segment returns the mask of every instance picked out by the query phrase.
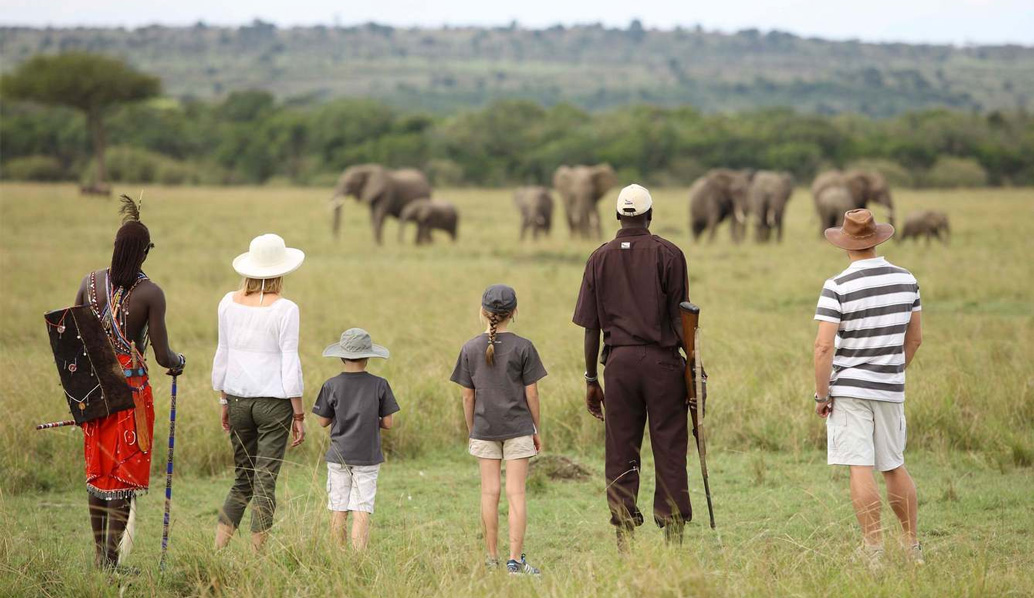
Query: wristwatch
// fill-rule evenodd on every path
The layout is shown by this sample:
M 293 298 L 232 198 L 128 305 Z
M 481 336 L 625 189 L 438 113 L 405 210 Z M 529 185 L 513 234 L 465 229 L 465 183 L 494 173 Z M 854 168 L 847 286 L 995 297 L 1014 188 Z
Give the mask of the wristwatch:
M 820 398 L 818 394 L 816 392 L 814 395 L 814 399 L 816 403 L 820 403 L 827 402 L 832 398 L 828 395 L 824 398 Z
M 224 406 L 228 405 L 228 401 L 227 399 L 220 396 L 219 400 L 219 404 Z

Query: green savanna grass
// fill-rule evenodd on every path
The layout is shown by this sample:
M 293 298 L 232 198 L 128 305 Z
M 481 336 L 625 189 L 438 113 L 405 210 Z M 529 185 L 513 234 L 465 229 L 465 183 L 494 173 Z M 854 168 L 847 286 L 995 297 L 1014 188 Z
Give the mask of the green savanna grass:
M 342 240 L 331 239 L 325 191 L 305 188 L 144 188 L 144 218 L 157 244 L 144 268 L 166 291 L 171 340 L 189 361 L 179 385 L 176 456 L 177 494 L 172 569 L 163 582 L 152 577 L 151 559 L 160 524 L 160 491 L 143 500 L 140 565 L 147 570 L 132 586 L 142 593 L 413 595 L 511 593 L 555 595 L 825 594 L 842 590 L 855 595 L 1034 593 L 1030 575 L 1034 446 L 1034 267 L 1029 256 L 1034 236 L 1034 192 L 1026 189 L 897 192 L 899 221 L 911 210 L 933 208 L 949 212 L 954 230 L 950 245 L 889 242 L 880 251 L 918 276 L 923 297 L 924 343 L 908 375 L 909 448 L 921 494 L 921 524 L 934 553 L 927 569 L 872 581 L 846 559 L 856 539 L 843 476 L 824 467 L 825 428 L 811 412 L 813 311 L 822 282 L 846 266 L 845 256 L 821 240 L 808 193 L 799 189 L 788 209 L 786 240 L 780 245 L 732 244 L 723 228 L 714 244 L 689 241 L 685 189 L 657 189 L 654 231 L 678 243 L 688 255 L 692 299 L 703 307 L 704 353 L 710 377 L 709 427 L 712 469 L 725 548 L 714 547 L 704 526 L 694 526 L 684 552 L 664 552 L 655 532 L 643 531 L 642 560 L 624 565 L 615 559 L 600 484 L 602 429 L 582 408 L 581 330 L 569 322 L 584 262 L 597 243 L 570 240 L 560 225 L 547 240 L 521 243 L 510 191 L 462 189 L 438 192 L 461 208 L 460 241 L 419 248 L 398 243 L 396 222 L 388 223 L 385 246 L 374 247 L 365 208 L 349 201 Z M 206 549 L 232 461 L 208 377 L 216 338 L 216 304 L 240 282 L 229 266 L 253 236 L 273 231 L 307 252 L 306 264 L 287 279 L 286 294 L 302 307 L 301 354 L 307 383 L 306 405 L 339 366 L 319 353 L 347 327 L 362 326 L 393 353 L 370 369 L 390 380 L 403 410 L 385 442 L 390 461 L 383 474 L 376 541 L 366 560 L 328 553 L 323 541 L 322 469 L 319 465 L 325 434 L 310 423 L 310 441 L 290 452 L 274 549 L 260 559 L 237 549 L 215 556 Z M 81 438 L 75 429 L 35 432 L 34 423 L 68 418 L 47 344 L 42 313 L 69 304 L 84 273 L 107 264 L 117 220 L 115 201 L 79 197 L 71 186 L 5 185 L 0 185 L 0 362 L 3 416 L 0 420 L 3 574 L 20 593 L 104 593 L 104 578 L 86 575 L 90 549 L 82 493 Z M 507 282 L 517 288 L 521 310 L 514 330 L 536 342 L 550 375 L 540 383 L 546 450 L 570 455 L 594 469 L 595 479 L 580 483 L 533 482 L 529 551 L 551 574 L 539 584 L 507 584 L 478 570 L 476 471 L 464 455 L 465 433 L 458 393 L 448 379 L 461 343 L 481 330 L 476 316 L 480 292 L 494 282 Z M 169 382 L 153 368 L 157 413 L 152 488 L 159 491 L 165 455 Z M 693 475 L 698 516 L 704 507 Z

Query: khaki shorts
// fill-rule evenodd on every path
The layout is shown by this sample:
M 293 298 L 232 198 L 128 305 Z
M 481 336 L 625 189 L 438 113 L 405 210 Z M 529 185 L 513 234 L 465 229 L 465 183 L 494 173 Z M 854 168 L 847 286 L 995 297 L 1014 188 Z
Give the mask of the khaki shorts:
M 529 435 L 500 441 L 492 440 L 469 439 L 469 454 L 479 458 L 501 460 L 513 460 L 534 457 L 537 453 L 534 444 L 533 436 Z
M 904 404 L 873 400 L 842 398 L 834 398 L 832 412 L 827 419 L 828 465 L 870 466 L 881 472 L 893 470 L 905 464 L 903 454 L 906 444 L 906 422 L 904 412 Z
M 328 462 L 328 477 L 327 481 L 328 503 L 328 509 L 332 511 L 359 511 L 372 514 L 374 510 L 374 504 L 380 465 L 364 466 L 352 466 Z

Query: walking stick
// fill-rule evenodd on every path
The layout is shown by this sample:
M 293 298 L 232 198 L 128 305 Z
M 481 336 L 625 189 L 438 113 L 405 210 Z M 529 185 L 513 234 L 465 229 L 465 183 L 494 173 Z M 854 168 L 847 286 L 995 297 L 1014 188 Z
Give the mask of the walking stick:
M 59 421 L 39 424 L 35 428 L 35 430 L 41 430 L 62 427 L 71 426 L 75 426 L 76 422 L 73 420 L 67 420 L 63 421 Z
M 169 438 L 166 477 L 166 485 L 163 530 L 161 546 L 161 553 L 159 567 L 161 572 L 164 572 L 168 544 L 172 490 L 173 462 L 175 430 L 177 387 L 177 376 L 172 376 L 171 395 Z
M 687 301 L 680 304 L 681 319 L 683 335 L 687 356 L 687 361 L 685 374 L 687 387 L 687 398 L 690 405 L 690 413 L 699 456 L 702 477 L 709 515 L 711 528 L 716 529 L 714 513 L 709 485 L 706 457 L 706 438 L 704 422 L 707 394 L 707 375 L 703 367 L 700 348 L 699 320 L 700 308 Z

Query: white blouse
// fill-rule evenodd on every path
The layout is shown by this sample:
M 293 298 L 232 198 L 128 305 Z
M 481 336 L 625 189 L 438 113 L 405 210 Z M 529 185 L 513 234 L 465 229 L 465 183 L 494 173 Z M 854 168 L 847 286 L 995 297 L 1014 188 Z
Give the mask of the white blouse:
M 267 307 L 249 306 L 235 303 L 232 292 L 223 297 L 218 309 L 218 347 L 213 361 L 212 384 L 214 389 L 232 396 L 252 398 L 260 397 L 285 398 L 301 397 L 303 392 L 302 369 L 298 353 L 299 335 L 299 307 L 293 302 L 282 297 Z

